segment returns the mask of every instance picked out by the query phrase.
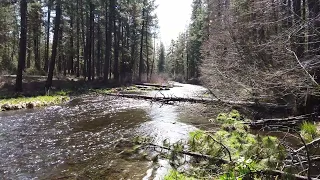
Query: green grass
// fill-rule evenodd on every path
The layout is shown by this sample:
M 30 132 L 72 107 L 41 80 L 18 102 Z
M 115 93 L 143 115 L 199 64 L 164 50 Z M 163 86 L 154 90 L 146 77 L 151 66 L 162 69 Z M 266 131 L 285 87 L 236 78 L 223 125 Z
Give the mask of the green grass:
M 0 107 L 4 106 L 2 105 L 15 106 L 19 105 L 23 108 L 19 108 L 19 109 L 26 108 L 28 104 L 32 103 L 32 107 L 33 106 L 37 107 L 50 105 L 57 104 L 61 103 L 70 99 L 68 96 L 56 95 L 52 95 L 54 96 L 45 96 L 27 97 L 22 97 L 7 99 L 0 100 Z M 13 107 L 12 109 L 8 109 L 10 110 L 14 109 Z
M 308 122 L 303 122 L 303 124 L 301 126 L 301 130 L 300 132 L 303 138 L 308 142 L 310 142 L 316 138 L 320 136 L 320 132 L 318 132 L 317 127 L 314 123 Z

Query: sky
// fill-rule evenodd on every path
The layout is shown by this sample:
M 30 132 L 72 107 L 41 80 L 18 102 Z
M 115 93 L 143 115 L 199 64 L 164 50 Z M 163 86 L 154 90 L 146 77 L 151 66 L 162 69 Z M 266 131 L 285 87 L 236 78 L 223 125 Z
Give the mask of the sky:
M 160 29 L 160 33 L 159 35 L 162 41 L 167 48 L 169 46 L 172 39 L 176 39 L 178 37 L 179 33 L 183 32 L 186 28 L 190 19 L 191 15 L 191 6 L 192 0 L 156 0 L 156 4 L 158 5 L 156 12 L 158 16 Z

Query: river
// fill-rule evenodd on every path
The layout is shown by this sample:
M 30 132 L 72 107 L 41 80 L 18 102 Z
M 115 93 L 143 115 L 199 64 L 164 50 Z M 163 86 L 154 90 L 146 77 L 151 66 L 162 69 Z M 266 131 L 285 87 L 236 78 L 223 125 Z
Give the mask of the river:
M 159 159 L 156 164 L 150 160 L 123 156 L 120 152 L 125 149 L 125 145 L 119 146 L 119 140 L 132 138 L 138 136 L 147 136 L 152 138 L 154 143 L 160 144 L 166 139 L 172 142 L 188 139 L 188 133 L 197 129 L 193 124 L 209 123 L 206 119 L 196 114 L 190 113 L 195 104 L 181 103 L 172 105 L 132 99 L 102 96 L 92 96 L 88 95 L 72 99 L 68 104 L 31 110 L 0 112 L 0 179 L 113 179 L 162 179 L 169 168 L 167 161 Z M 166 91 L 152 91 L 147 93 L 152 96 L 166 96 L 189 97 L 203 94 L 206 90 L 200 86 L 176 83 L 176 87 Z

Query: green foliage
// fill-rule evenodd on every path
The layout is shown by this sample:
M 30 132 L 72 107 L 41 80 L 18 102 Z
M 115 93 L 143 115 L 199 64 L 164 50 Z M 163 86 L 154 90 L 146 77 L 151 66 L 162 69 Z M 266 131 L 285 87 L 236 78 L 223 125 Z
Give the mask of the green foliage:
M 247 179 L 251 172 L 255 171 L 259 169 L 257 164 L 251 159 L 246 159 L 242 157 L 238 159 L 234 165 L 228 166 L 226 172 L 228 172 L 224 174 L 219 177 L 219 180 L 238 180 Z M 252 179 L 251 177 L 250 179 Z
M 177 172 L 179 171 L 171 170 L 164 178 L 164 180 L 197 180 L 194 178 L 185 176 L 184 174 Z
M 300 132 L 303 138 L 308 142 L 310 142 L 316 138 L 320 136 L 320 132 L 318 132 L 317 127 L 316 125 L 310 122 L 303 122 L 303 124 L 301 126 L 301 132 Z
M 254 135 L 248 132 L 248 127 L 242 124 L 240 120 L 242 116 L 235 110 L 229 113 L 222 113 L 215 119 L 220 122 L 224 122 L 222 129 L 213 134 L 205 131 L 198 130 L 190 133 L 189 146 L 190 151 L 197 152 L 209 155 L 213 157 L 217 157 L 222 158 L 228 161 L 229 159 L 228 150 L 231 154 L 232 160 L 237 163 L 227 166 L 222 170 L 226 173 L 219 178 L 224 180 L 231 179 L 241 179 L 246 175 L 253 171 L 271 168 L 275 168 L 277 164 L 282 162 L 286 156 L 286 151 L 277 138 L 272 136 L 266 136 L 262 137 L 258 135 Z
M 241 116 L 239 112 L 237 110 L 233 110 L 229 113 L 221 113 L 217 116 L 216 121 L 216 122 L 226 124 L 231 124 L 236 123 L 236 122 L 241 120 Z

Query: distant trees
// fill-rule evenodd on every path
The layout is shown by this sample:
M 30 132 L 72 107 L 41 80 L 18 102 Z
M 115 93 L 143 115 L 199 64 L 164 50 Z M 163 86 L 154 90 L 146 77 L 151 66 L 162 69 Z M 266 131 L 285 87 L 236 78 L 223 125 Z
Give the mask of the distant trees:
M 193 0 L 192 4 L 192 8 L 191 21 L 188 28 L 185 32 L 180 34 L 176 41 L 171 42 L 166 59 L 167 59 L 167 70 L 172 78 L 182 81 L 196 79 L 200 77 L 200 67 L 202 59 L 201 49 L 205 39 L 205 16 L 207 12 L 206 3 L 201 0 Z
M 163 43 L 161 41 L 159 53 L 158 64 L 158 72 L 160 73 L 164 73 L 165 69 L 165 48 Z
M 28 11 L 27 12 L 28 19 L 25 27 L 29 26 L 26 36 L 26 45 L 22 51 L 21 58 L 23 58 L 23 51 L 26 50 L 26 65 L 22 64 L 22 69 L 19 75 L 22 77 L 23 70 L 28 74 L 48 74 L 48 79 L 47 86 L 51 86 L 50 78 L 57 74 L 81 76 L 90 81 L 96 78 L 102 77 L 106 83 L 115 82 L 120 83 L 125 81 L 142 80 L 149 76 L 154 68 L 155 61 L 151 60 L 155 52 L 154 33 L 157 28 L 157 18 L 154 12 L 156 6 L 154 0 L 139 0 L 135 1 L 115 0 L 110 1 L 94 0 L 79 0 L 73 1 L 59 0 L 34 0 L 27 4 Z M 17 21 L 20 15 L 17 10 L 21 9 L 15 1 L 11 3 L 0 3 L 0 16 L 1 20 L 0 35 L 1 44 L 0 49 L 1 54 L 0 63 L 7 66 L 1 66 L 0 71 L 4 73 L 14 73 L 18 68 L 17 38 L 19 37 L 19 28 L 21 23 Z M 59 9 L 60 7 L 61 13 L 59 26 L 56 26 Z M 10 62 L 11 66 L 6 62 Z

